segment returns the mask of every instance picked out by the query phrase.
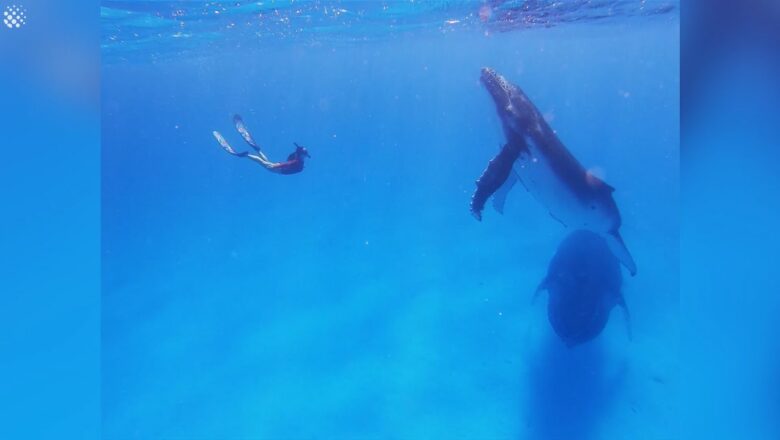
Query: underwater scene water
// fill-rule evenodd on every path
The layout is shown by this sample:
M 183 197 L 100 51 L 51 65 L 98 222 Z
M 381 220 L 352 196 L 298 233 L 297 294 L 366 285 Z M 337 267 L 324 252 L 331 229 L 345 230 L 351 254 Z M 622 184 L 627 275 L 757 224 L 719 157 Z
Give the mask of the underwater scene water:
M 103 1 L 102 6 L 102 429 L 104 438 L 296 439 L 315 438 L 679 439 L 679 2 L 656 1 L 496 1 L 298 1 L 230 2 Z M 482 67 L 490 67 L 524 91 L 565 146 L 592 176 L 609 184 L 622 220 L 620 232 L 637 265 L 635 277 L 620 267 L 620 289 L 631 317 L 614 307 L 602 333 L 580 344 L 567 344 L 550 326 L 547 291 L 534 296 L 557 249 L 574 228 L 562 225 L 534 195 L 518 185 L 508 194 L 502 215 L 487 203 L 480 222 L 468 211 L 476 180 L 507 140 L 496 104 L 480 80 Z M 237 152 L 254 152 L 233 126 L 237 113 L 270 161 L 283 162 L 299 143 L 309 151 L 302 173 L 274 174 L 253 161 L 226 153 L 211 134 L 217 130 Z

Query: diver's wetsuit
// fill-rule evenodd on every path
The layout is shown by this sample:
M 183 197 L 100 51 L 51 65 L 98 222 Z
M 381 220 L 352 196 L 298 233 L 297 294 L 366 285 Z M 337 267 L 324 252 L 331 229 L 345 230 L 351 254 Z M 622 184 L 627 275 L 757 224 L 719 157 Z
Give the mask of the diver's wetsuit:
M 288 156 L 287 161 L 280 163 L 275 167 L 274 171 L 278 170 L 279 174 L 293 174 L 298 173 L 302 171 L 304 167 L 304 161 L 302 157 L 296 151 Z

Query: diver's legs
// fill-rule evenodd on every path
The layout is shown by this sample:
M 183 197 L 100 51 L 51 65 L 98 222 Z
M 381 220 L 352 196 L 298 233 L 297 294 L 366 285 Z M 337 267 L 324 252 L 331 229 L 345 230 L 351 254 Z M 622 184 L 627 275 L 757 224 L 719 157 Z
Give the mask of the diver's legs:
M 256 155 L 248 154 L 247 157 L 252 160 L 255 161 L 270 171 L 274 172 L 278 172 L 277 169 L 279 164 L 268 161 L 266 158 Z
M 270 171 L 274 172 L 278 172 L 279 164 L 270 161 L 261 153 L 258 155 L 253 155 L 246 152 L 236 152 L 218 131 L 213 131 L 213 135 L 223 149 L 230 154 L 239 157 L 245 157 L 258 163 Z

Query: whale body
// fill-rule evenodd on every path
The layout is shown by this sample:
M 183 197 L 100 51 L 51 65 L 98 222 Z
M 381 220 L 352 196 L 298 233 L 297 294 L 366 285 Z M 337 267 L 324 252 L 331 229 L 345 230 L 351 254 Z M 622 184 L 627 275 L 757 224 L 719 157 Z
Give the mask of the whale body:
M 492 97 L 506 137 L 506 143 L 491 161 L 476 183 L 477 187 L 471 202 L 471 212 L 480 221 L 482 217 L 482 211 L 487 200 L 494 195 L 494 205 L 500 213 L 503 208 L 503 202 L 509 189 L 519 182 L 547 209 L 552 217 L 567 227 L 590 230 L 599 234 L 605 239 L 611 251 L 629 271 L 632 276 L 636 274 L 636 265 L 619 232 L 622 222 L 620 214 L 612 195 L 614 188 L 586 170 L 560 141 L 538 110 L 522 90 L 491 69 L 482 68 L 481 81 Z
M 619 262 L 609 249 L 604 239 L 596 233 L 586 230 L 576 230 L 567 236 L 562 242 L 549 264 L 547 273 L 536 292 L 537 297 L 542 291 L 548 291 L 548 319 L 555 333 L 570 347 L 589 341 L 599 335 L 605 327 L 612 309 L 618 305 L 624 310 L 630 339 L 630 323 L 628 317 L 628 311 L 621 290 L 622 279 Z

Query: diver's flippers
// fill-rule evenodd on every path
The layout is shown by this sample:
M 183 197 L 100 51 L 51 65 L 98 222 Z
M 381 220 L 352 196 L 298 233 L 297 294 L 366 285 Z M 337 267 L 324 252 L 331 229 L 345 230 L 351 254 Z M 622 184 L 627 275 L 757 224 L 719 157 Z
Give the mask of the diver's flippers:
M 498 190 L 494 193 L 493 197 L 492 202 L 493 207 L 498 213 L 503 215 L 506 198 L 509 192 L 514 186 L 517 182 L 518 178 L 515 172 L 511 171 L 504 184 L 500 186 Z
M 236 114 L 233 118 L 233 121 L 237 130 L 245 141 L 249 145 L 258 152 L 260 152 L 259 147 L 250 134 L 247 129 L 240 115 Z
M 219 132 L 213 130 L 213 135 L 223 149 L 230 154 L 240 157 L 244 157 L 249 154 L 246 152 L 239 153 L 234 150 Z
M 631 323 L 630 314 L 624 298 L 622 294 L 619 294 L 617 305 L 620 306 L 623 311 L 627 334 L 629 341 L 633 340 L 632 326 Z
M 611 251 L 629 271 L 631 276 L 635 276 L 637 271 L 636 265 L 630 253 L 626 247 L 618 231 L 616 230 L 603 235 Z

